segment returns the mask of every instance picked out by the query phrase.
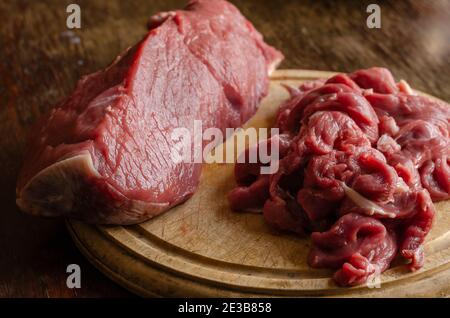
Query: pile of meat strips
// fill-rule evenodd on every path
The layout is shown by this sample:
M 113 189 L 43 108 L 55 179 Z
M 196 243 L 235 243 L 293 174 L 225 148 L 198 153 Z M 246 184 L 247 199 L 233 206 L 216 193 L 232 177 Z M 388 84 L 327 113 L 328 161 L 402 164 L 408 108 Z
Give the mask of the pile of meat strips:
M 450 199 L 450 140 L 449 136 L 450 116 L 450 104 L 417 94 L 403 81 L 396 83 L 388 69 L 372 68 L 348 74 L 339 74 L 328 79 L 309 82 L 295 89 L 290 88 L 291 98 L 280 106 L 276 124 L 281 133 L 263 142 L 270 146 L 275 139 L 280 143 L 279 171 L 271 175 L 260 175 L 260 164 L 236 163 L 235 175 L 238 186 L 228 195 L 233 209 L 240 211 L 262 209 L 266 222 L 278 229 L 304 235 L 311 232 L 312 248 L 308 257 L 309 265 L 316 268 L 331 268 L 336 270 L 334 279 L 341 286 L 362 284 L 370 277 L 387 269 L 398 254 L 406 260 L 411 270 L 419 269 L 424 263 L 423 242 L 432 225 L 435 210 L 433 201 Z

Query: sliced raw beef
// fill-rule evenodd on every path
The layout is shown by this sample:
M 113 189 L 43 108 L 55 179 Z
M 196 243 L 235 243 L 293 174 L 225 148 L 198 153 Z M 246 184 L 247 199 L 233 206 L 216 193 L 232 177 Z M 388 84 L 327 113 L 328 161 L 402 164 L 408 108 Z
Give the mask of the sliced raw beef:
M 370 277 L 387 269 L 395 256 L 399 254 L 407 261 L 409 269 L 416 270 L 424 264 L 423 242 L 432 225 L 435 209 L 432 201 L 450 199 L 450 105 L 432 98 L 418 95 L 403 81 L 395 83 L 392 74 L 384 68 L 373 68 L 349 74 L 339 74 L 329 79 L 305 83 L 298 88 L 290 88 L 291 98 L 280 106 L 277 122 L 281 135 L 271 137 L 266 143 L 279 138 L 284 141 L 281 148 L 279 170 L 271 175 L 259 175 L 258 164 L 236 164 L 235 173 L 238 186 L 229 194 L 230 206 L 236 210 L 262 210 L 266 222 L 279 229 L 303 235 L 312 232 L 312 246 L 308 263 L 313 267 L 336 269 L 335 280 L 339 285 L 353 285 L 363 283 Z
M 234 6 L 223 0 L 194 0 L 183 10 L 159 14 L 150 19 L 149 31 L 142 41 L 122 54 L 106 69 L 84 77 L 79 82 L 73 93 L 42 119 L 32 132 L 26 159 L 18 181 L 17 192 L 17 203 L 24 211 L 45 216 L 64 216 L 78 218 L 91 223 L 130 224 L 146 220 L 187 199 L 197 188 L 202 164 L 179 162 L 171 156 L 176 140 L 171 140 L 171 132 L 178 127 L 184 127 L 193 132 L 194 120 L 202 120 L 203 129 L 210 127 L 226 128 L 240 126 L 255 113 L 258 104 L 268 91 L 268 75 L 282 59 L 281 53 L 264 43 L 262 37 Z

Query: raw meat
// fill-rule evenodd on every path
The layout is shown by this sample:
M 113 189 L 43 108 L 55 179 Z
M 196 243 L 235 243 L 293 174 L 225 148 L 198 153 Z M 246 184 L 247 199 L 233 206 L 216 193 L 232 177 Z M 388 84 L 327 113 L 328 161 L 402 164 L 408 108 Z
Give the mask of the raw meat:
M 334 277 L 339 285 L 354 285 L 364 283 L 370 276 L 386 270 L 397 253 L 407 260 L 409 269 L 416 270 L 424 264 L 423 242 L 432 225 L 435 209 L 432 201 L 450 199 L 450 105 L 432 98 L 415 94 L 406 82 L 395 83 L 392 74 L 385 68 L 372 68 L 348 74 L 339 74 L 327 80 L 320 80 L 304 84 L 298 88 L 289 88 L 292 97 L 280 106 L 277 122 L 281 134 L 264 141 L 270 144 L 274 138 L 282 138 L 280 169 L 272 175 L 259 175 L 258 164 L 235 164 L 235 175 L 238 186 L 228 195 L 231 207 L 236 210 L 262 210 L 266 222 L 278 229 L 304 235 L 311 233 L 313 245 L 308 260 L 312 267 L 331 268 L 337 270 Z
M 223 0 L 194 0 L 183 10 L 158 14 L 150 20 L 148 33 L 142 41 L 122 54 L 106 69 L 84 77 L 79 82 L 73 93 L 42 119 L 32 132 L 25 163 L 18 179 L 17 192 L 17 204 L 25 211 L 38 215 L 74 217 L 91 223 L 130 224 L 144 221 L 187 199 L 196 190 L 201 170 L 201 163 L 176 162 L 170 155 L 175 143 L 171 138 L 171 132 L 178 127 L 188 128 L 192 134 L 194 120 L 202 120 L 203 128 L 216 127 L 222 129 L 239 126 L 253 115 L 259 102 L 268 92 L 268 75 L 282 59 L 281 53 L 264 43 L 262 37 L 234 6 Z

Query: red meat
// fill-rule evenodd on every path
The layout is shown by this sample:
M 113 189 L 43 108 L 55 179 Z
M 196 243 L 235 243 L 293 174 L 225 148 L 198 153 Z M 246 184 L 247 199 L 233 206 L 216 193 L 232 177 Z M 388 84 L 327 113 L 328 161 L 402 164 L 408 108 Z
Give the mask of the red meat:
M 240 185 L 240 190 L 249 194 L 247 200 L 251 203 L 251 193 L 246 190 L 259 186 L 258 191 L 265 194 L 259 197 L 258 205 L 262 206 L 265 198 L 263 211 L 266 222 L 279 229 L 304 235 L 312 231 L 312 247 L 309 258 L 310 266 L 336 269 L 335 280 L 339 285 L 353 285 L 363 283 L 373 274 L 378 274 L 387 269 L 398 252 L 407 262 L 411 271 L 420 268 L 424 261 L 423 242 L 432 225 L 435 209 L 432 201 L 450 199 L 450 140 L 449 136 L 450 118 L 450 105 L 428 97 L 416 95 L 404 81 L 397 85 L 388 69 L 372 68 L 304 84 L 298 90 L 290 89 L 292 97 L 280 107 L 277 124 L 281 132 L 289 136 L 290 146 L 281 157 L 279 170 L 269 177 L 264 176 L 264 183 L 258 181 Z M 245 174 L 246 167 L 236 163 L 236 177 Z M 233 191 L 229 197 L 231 205 L 240 198 Z M 252 180 L 260 180 L 256 173 Z

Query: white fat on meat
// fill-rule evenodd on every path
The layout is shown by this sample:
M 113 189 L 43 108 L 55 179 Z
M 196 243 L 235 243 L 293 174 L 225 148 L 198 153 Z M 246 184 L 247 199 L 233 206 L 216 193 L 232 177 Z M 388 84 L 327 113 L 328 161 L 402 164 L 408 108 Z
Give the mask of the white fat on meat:
M 342 181 L 342 186 L 345 192 L 346 196 L 350 199 L 359 207 L 364 211 L 366 215 L 373 216 L 385 217 L 390 218 L 394 218 L 396 217 L 395 213 L 389 212 L 383 209 L 383 208 L 372 201 L 366 198 L 350 187 L 349 187 Z
M 405 80 L 400 80 L 397 86 L 399 90 L 399 91 L 405 93 L 409 95 L 416 95 L 416 94 L 410 86 Z

